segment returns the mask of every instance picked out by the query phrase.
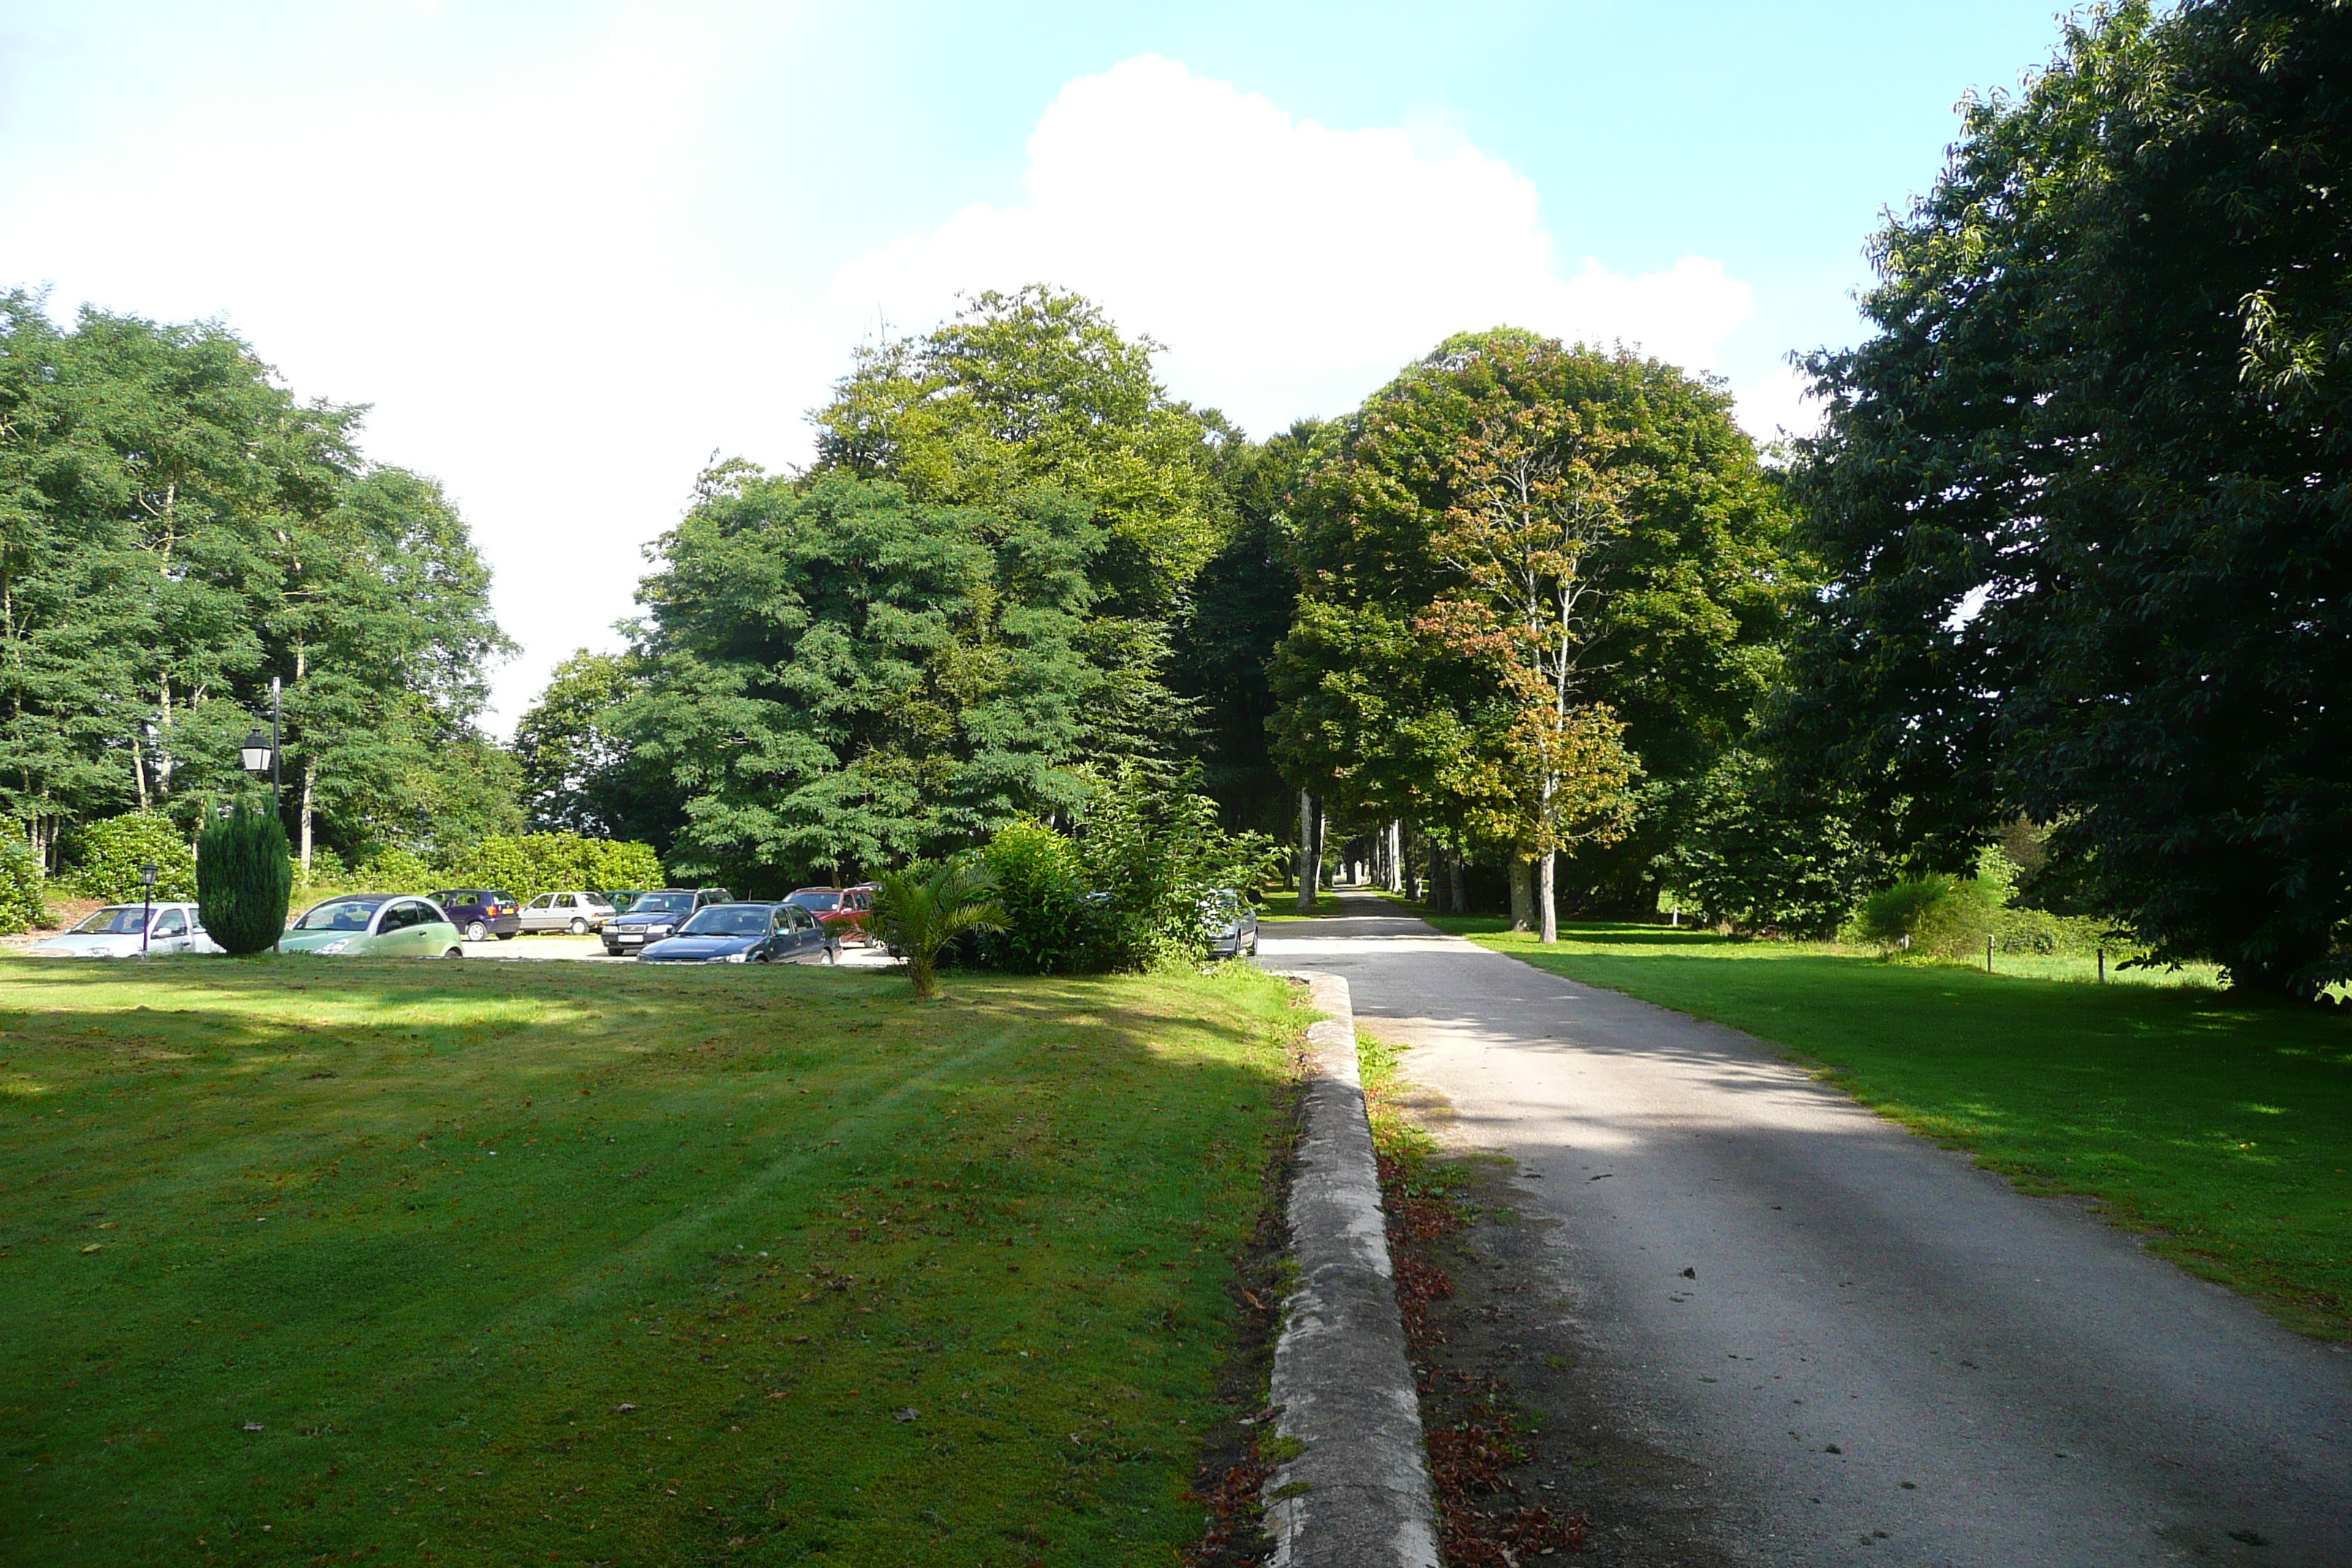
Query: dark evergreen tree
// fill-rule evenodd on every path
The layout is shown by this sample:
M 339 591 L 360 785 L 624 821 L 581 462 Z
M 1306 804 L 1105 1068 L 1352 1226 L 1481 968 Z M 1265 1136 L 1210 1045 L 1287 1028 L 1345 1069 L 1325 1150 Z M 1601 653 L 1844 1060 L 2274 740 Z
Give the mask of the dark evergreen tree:
M 198 902 L 201 921 L 211 937 L 231 954 L 247 954 L 273 948 L 284 931 L 293 883 L 287 836 L 275 814 L 254 803 L 240 801 L 226 816 L 210 819 L 199 837 L 197 853 Z

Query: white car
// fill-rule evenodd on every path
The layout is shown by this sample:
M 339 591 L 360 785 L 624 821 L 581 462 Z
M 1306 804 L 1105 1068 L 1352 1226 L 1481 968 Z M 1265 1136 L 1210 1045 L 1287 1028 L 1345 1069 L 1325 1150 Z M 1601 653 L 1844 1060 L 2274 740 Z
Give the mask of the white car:
M 544 893 L 525 904 L 520 912 L 522 932 L 567 931 L 577 936 L 600 930 L 604 921 L 614 917 L 618 910 L 600 893 L 576 890 Z
M 182 902 L 159 902 L 151 907 L 139 904 L 109 905 L 93 912 L 69 931 L 28 950 L 33 955 L 58 957 L 137 957 L 143 950 L 152 956 L 179 953 L 221 953 L 226 951 L 209 938 L 201 925 L 196 904 Z

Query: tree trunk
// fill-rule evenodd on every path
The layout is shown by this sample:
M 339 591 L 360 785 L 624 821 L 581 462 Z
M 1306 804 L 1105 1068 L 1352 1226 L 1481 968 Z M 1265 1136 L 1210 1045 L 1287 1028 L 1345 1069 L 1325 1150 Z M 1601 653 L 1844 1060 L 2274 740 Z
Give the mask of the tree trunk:
M 1451 913 L 1465 915 L 1468 914 L 1465 872 L 1464 862 L 1458 854 L 1448 854 L 1448 866 Z
M 313 812 L 314 792 L 317 765 L 315 758 L 306 757 L 304 761 L 302 786 L 299 808 L 299 862 L 302 879 L 307 886 L 310 879 L 313 850 Z
M 1319 823 L 1314 798 L 1308 791 L 1302 789 L 1299 795 L 1299 831 L 1297 911 L 1303 914 L 1314 912 L 1316 907 L 1317 887 L 1319 875 Z
M 1533 861 L 1514 851 L 1509 861 L 1509 883 L 1511 931 L 1525 931 L 1535 928 L 1535 909 L 1533 880 Z
M 1537 901 L 1540 923 L 1539 941 L 1545 944 L 1558 942 L 1558 933 L 1555 885 L 1556 853 L 1548 853 L 1540 858 Z
M 1402 826 L 1401 821 L 1391 821 L 1386 837 L 1387 861 L 1386 887 L 1391 893 L 1401 894 L 1405 892 Z

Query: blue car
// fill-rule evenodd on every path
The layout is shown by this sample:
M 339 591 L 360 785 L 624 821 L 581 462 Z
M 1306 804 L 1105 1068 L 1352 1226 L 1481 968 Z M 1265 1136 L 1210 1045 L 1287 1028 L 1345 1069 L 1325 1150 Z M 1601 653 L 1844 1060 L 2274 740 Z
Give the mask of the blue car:
M 675 936 L 647 943 L 639 953 L 640 962 L 700 963 L 838 963 L 841 944 L 807 910 L 782 903 L 740 902 L 706 907 L 685 921 Z
M 698 889 L 667 889 L 640 892 L 625 908 L 623 912 L 605 921 L 601 931 L 604 951 L 613 957 L 637 951 L 646 944 L 674 936 L 688 918 L 705 907 L 731 903 L 732 896 L 723 888 L 706 888 Z

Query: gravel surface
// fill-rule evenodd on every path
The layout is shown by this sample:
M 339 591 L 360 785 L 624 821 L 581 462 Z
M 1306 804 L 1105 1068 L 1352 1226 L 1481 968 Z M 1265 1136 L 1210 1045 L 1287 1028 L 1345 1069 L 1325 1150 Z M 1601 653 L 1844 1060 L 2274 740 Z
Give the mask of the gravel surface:
M 1330 919 L 1271 927 L 1261 944 L 1269 967 L 1327 969 L 1349 980 L 1360 1026 L 1410 1047 L 1403 1070 L 1430 1094 L 1427 1120 L 1454 1147 L 1504 1152 L 1523 1223 L 1506 1255 L 1519 1279 L 1507 1357 L 1554 1373 L 1520 1389 L 1559 1431 L 1576 1430 L 1593 1469 L 1586 1506 L 1605 1561 L 2026 1565 L 2352 1563 L 2352 1353 L 2292 1334 L 2225 1289 L 2180 1273 L 2073 1203 L 2027 1197 L 1959 1157 L 1872 1115 L 1747 1036 L 1547 974 L 1357 898 Z

